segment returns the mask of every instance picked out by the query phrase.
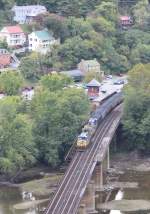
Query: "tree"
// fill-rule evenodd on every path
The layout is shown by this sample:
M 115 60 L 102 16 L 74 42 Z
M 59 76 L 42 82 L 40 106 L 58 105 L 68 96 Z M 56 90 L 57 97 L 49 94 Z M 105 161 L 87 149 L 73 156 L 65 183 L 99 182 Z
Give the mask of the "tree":
M 62 78 L 58 75 L 51 77 L 49 74 L 47 77 L 43 77 L 41 81 L 42 85 L 37 92 L 32 102 L 32 115 L 34 122 L 34 138 L 40 152 L 40 160 L 52 166 L 58 165 L 63 159 L 64 155 L 74 140 L 83 122 L 88 116 L 89 107 L 88 100 L 83 91 L 76 89 L 76 90 L 68 88 L 63 89 L 64 85 L 64 78 Z M 54 88 L 51 88 L 49 84 L 53 84 Z M 58 86 L 56 91 L 55 89 L 54 85 Z
M 27 115 L 22 115 L 24 114 L 19 113 L 20 98 L 19 97 L 15 97 L 11 96 L 13 97 L 8 97 L 2 100 L 0 104 L 0 173 L 8 174 L 10 175 L 14 175 L 17 171 L 22 169 L 27 166 L 31 166 L 36 160 L 37 151 L 35 148 L 32 135 L 32 125 L 31 121 Z
M 0 48 L 3 49 L 7 49 L 8 47 L 8 46 L 5 40 L 1 41 L 0 42 Z
M 100 32 L 104 34 L 105 35 L 110 35 L 114 34 L 115 30 L 115 25 L 113 23 L 102 17 L 97 17 L 99 18 L 95 18 L 89 19 L 93 27 L 96 32 Z
M 46 17 L 44 21 L 44 26 L 48 28 L 48 29 L 54 33 L 54 37 L 56 38 L 60 38 L 62 42 L 64 41 L 67 36 L 68 38 L 68 34 L 69 34 L 66 21 L 64 17 L 56 15 L 52 15 L 47 17 Z
M 60 74 L 47 74 L 49 75 L 44 75 L 41 79 L 41 85 L 46 88 L 50 90 L 48 91 L 50 91 L 54 92 L 58 90 L 62 90 L 65 87 L 72 83 L 72 81 L 68 76 Z
M 150 93 L 149 95 L 150 87 L 149 83 L 150 81 L 150 75 L 149 71 L 150 67 L 150 64 L 144 64 L 146 65 L 139 64 L 134 67 L 129 73 L 129 81 L 128 85 L 125 90 L 125 94 L 124 115 L 124 119 L 123 121 L 124 127 L 128 141 L 127 142 L 127 147 L 131 149 L 138 149 L 145 152 L 145 153 L 149 153 L 150 151 L 150 144 L 149 140 L 150 134 L 148 130 L 149 130 L 150 124 L 150 113 L 149 109 L 150 103 Z
M 38 53 L 35 53 L 35 52 L 30 55 L 26 57 L 22 58 L 20 66 L 20 70 L 23 75 L 26 79 L 28 79 L 32 81 L 36 81 L 40 79 L 41 76 L 48 73 L 54 69 L 54 70 L 56 69 L 57 70 L 60 66 L 60 62 L 59 64 L 57 53 L 54 46 L 51 52 L 47 53 L 46 55 L 42 55 Z
M 68 69 L 76 67 L 77 63 L 79 63 L 81 59 L 90 59 L 95 58 L 96 50 L 95 51 L 95 46 L 93 42 L 89 40 L 83 39 L 79 36 L 77 36 L 66 40 L 65 43 L 60 46 L 58 50 L 58 55 L 60 56 L 61 62 L 63 66 L 63 69 Z
M 102 81 L 102 77 L 101 73 L 95 72 L 91 71 L 93 72 L 89 72 L 85 75 L 84 82 L 87 83 L 89 82 L 93 79 L 95 79 L 100 82 Z
M 109 1 L 102 1 L 101 4 L 100 3 L 97 7 L 96 5 L 96 10 L 92 13 L 96 16 L 101 16 L 108 20 L 115 22 L 116 22 L 118 17 L 117 8 L 117 2 L 111 0 Z
M 23 79 L 20 74 L 19 72 L 13 71 L 9 70 L 11 71 L 4 71 L 0 76 L 0 89 L 8 95 L 17 95 L 23 83 Z
M 143 25 L 148 25 L 148 21 L 150 17 L 149 2 L 148 0 L 144 0 L 140 1 L 135 5 L 133 9 L 133 13 L 135 20 L 136 24 L 140 26 L 141 27 L 145 26 Z

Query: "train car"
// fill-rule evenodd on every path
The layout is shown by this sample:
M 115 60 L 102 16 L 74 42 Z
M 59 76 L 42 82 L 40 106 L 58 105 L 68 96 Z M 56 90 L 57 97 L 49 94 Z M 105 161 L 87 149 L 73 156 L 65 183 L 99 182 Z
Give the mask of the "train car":
M 96 130 L 101 121 L 105 118 L 107 114 L 111 111 L 118 105 L 123 101 L 123 96 L 121 92 L 117 93 L 116 93 L 107 100 L 98 108 L 96 110 L 92 115 L 92 116 L 82 130 L 82 132 L 78 137 L 76 145 L 78 150 L 80 151 L 84 151 L 87 146 L 89 145 L 90 141 Z

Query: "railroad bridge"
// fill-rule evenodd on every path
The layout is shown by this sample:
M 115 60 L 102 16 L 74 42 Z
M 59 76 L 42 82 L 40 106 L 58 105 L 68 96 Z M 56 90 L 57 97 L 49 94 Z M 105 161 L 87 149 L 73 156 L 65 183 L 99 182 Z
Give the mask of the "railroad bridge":
M 59 185 L 58 188 L 48 206 L 44 214 L 92 214 L 97 213 L 95 210 L 95 188 L 101 189 L 103 185 L 103 175 L 104 169 L 109 168 L 109 146 L 111 142 L 115 132 L 120 122 L 122 114 L 122 105 L 119 105 L 108 114 L 103 120 L 100 124 L 95 134 L 91 140 L 92 142 L 84 152 L 76 151 L 69 165 L 67 170 L 64 175 L 64 176 Z M 95 174 L 95 176 L 92 175 Z

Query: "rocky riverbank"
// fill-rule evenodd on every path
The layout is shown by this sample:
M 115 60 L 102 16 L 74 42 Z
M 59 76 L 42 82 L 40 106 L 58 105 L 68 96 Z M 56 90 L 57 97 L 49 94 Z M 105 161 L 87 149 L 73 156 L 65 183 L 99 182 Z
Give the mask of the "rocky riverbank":
M 150 157 L 140 157 L 142 156 L 137 153 L 139 152 L 133 151 L 135 152 L 125 153 L 121 153 L 113 154 L 111 157 L 111 167 L 112 167 L 119 171 L 130 170 L 134 171 L 149 172 L 150 170 Z

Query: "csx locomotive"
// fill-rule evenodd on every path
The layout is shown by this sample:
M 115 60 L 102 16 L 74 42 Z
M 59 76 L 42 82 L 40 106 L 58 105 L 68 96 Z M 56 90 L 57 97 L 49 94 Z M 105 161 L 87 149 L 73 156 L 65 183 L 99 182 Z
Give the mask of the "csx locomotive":
M 109 112 L 123 101 L 123 97 L 122 92 L 121 92 L 113 94 L 109 99 L 108 99 L 100 106 L 93 112 L 92 116 L 89 120 L 87 124 L 83 127 L 82 132 L 78 137 L 76 144 L 78 150 L 80 151 L 84 151 L 85 148 L 89 145 L 90 141 L 96 130 L 98 126 L 105 117 Z

